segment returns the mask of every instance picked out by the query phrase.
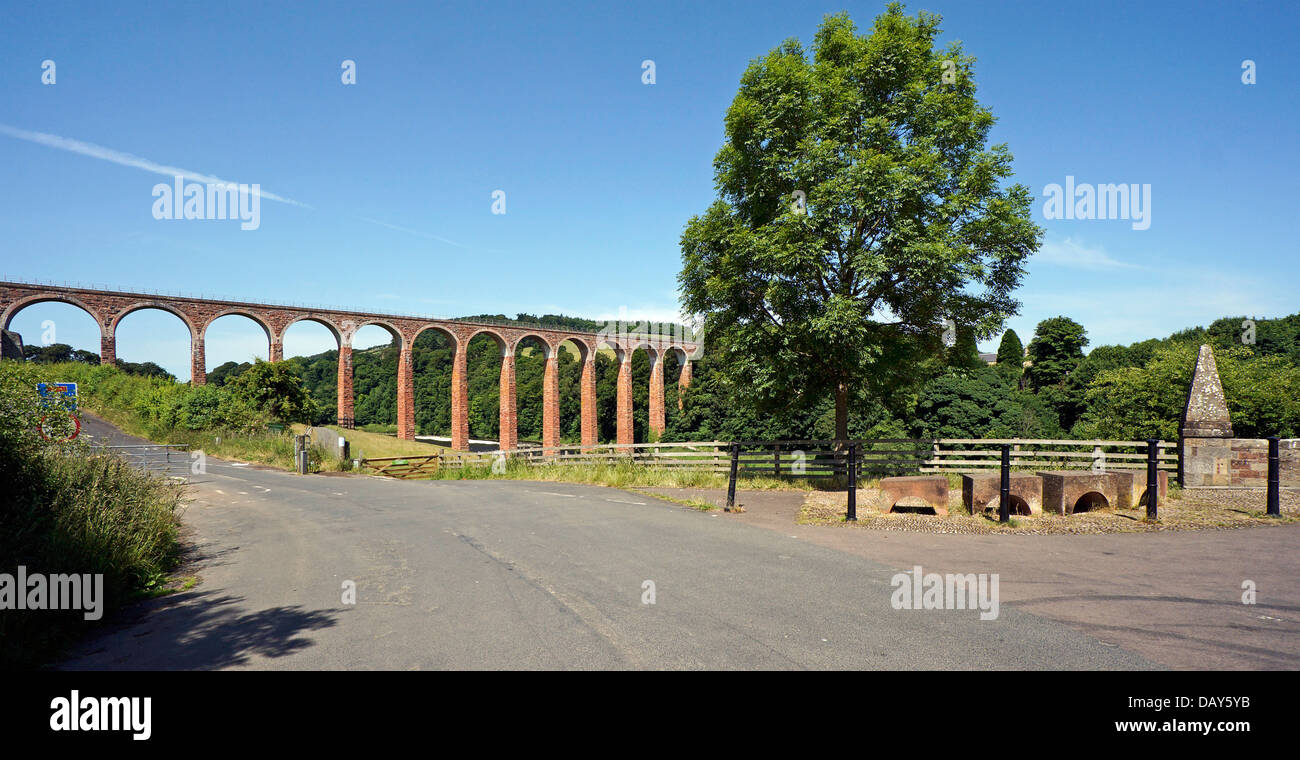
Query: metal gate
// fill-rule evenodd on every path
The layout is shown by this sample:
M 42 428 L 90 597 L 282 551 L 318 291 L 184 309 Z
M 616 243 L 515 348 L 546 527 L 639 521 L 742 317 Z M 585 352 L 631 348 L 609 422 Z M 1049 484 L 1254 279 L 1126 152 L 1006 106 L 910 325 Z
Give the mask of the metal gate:
M 94 446 L 95 450 L 113 454 L 122 458 L 134 467 L 164 477 L 187 480 L 191 473 L 191 458 L 186 445 L 143 444 L 141 445 L 114 445 Z

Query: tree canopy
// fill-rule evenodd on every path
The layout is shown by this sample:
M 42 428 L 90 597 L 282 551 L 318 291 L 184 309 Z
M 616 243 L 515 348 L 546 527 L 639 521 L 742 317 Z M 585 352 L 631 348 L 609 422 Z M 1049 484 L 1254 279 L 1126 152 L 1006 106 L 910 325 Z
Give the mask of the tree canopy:
M 995 333 L 1020 304 L 1010 296 L 1023 274 L 1023 262 L 1039 245 L 1042 232 L 1031 220 L 1031 195 L 1023 184 L 1003 185 L 1013 172 L 1007 146 L 987 144 L 994 115 L 976 101 L 972 59 L 957 42 L 940 51 L 935 45 L 940 17 L 924 12 L 910 18 L 897 3 L 876 19 L 869 34 L 860 34 L 847 14 L 826 16 L 809 51 L 792 38 L 749 65 L 725 120 L 726 141 L 713 162 L 719 198 L 704 213 L 689 220 L 681 240 L 683 265 L 679 280 L 685 311 L 703 319 L 708 350 L 722 355 L 719 370 L 738 398 L 758 410 L 808 409 L 830 394 L 835 396 L 835 436 L 847 436 L 849 396 L 883 395 L 915 364 L 942 350 L 938 341 L 945 318 L 983 338 Z
M 269 362 L 258 359 L 253 365 L 228 383 L 236 398 L 246 402 L 253 408 L 264 412 L 273 419 L 283 422 L 298 422 L 310 424 L 316 411 L 316 405 L 302 380 L 287 363 L 279 362 Z
M 1022 368 L 1024 357 L 1024 347 L 1018 335 L 1014 330 L 1008 329 L 1002 336 L 997 353 L 997 363 L 1013 365 L 1018 369 Z
M 1084 359 L 1084 347 L 1089 343 L 1083 326 L 1068 317 L 1058 316 L 1040 322 L 1028 347 L 1028 354 L 1031 364 L 1026 371 L 1026 378 L 1032 388 L 1041 388 L 1062 385 L 1068 376 Z

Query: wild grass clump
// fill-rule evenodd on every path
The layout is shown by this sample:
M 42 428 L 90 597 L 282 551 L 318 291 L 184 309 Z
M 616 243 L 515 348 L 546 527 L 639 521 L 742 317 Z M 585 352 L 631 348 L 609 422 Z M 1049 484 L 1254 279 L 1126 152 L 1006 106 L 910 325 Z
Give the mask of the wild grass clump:
M 44 368 L 7 360 L 0 362 L 0 481 L 5 484 L 0 511 L 0 572 L 16 578 L 21 565 L 28 574 L 103 575 L 103 609 L 108 612 L 137 594 L 161 586 L 178 557 L 178 514 L 184 494 L 182 485 L 135 469 L 113 454 L 97 453 L 83 443 L 44 441 L 36 430 L 42 417 L 60 412 L 42 403 L 35 384 L 52 380 Z M 0 609 L 0 668 L 33 667 L 49 661 L 73 639 L 104 620 L 86 621 L 83 610 L 28 610 Z
M 727 489 L 728 474 L 674 467 L 662 467 L 625 460 L 608 463 L 581 464 L 563 463 L 530 464 L 518 458 L 510 458 L 494 468 L 491 464 L 445 467 L 429 475 L 430 479 L 453 480 L 501 479 L 580 483 L 621 488 L 644 488 L 649 487 L 672 488 Z M 798 478 L 783 478 L 745 474 L 738 477 L 737 487 L 750 490 L 811 490 L 830 482 L 814 481 Z

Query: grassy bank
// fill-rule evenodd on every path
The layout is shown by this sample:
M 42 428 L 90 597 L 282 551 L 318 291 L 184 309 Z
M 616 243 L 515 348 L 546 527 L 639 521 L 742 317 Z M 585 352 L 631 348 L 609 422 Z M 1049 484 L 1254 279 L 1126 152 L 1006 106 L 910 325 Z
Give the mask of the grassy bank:
M 34 667 L 52 660 L 63 647 L 106 619 L 107 613 L 134 597 L 160 587 L 178 557 L 178 513 L 185 493 L 176 483 L 135 470 L 116 457 L 95 453 L 83 444 L 46 442 L 35 432 L 41 416 L 49 412 L 37 397 L 36 383 L 65 379 L 43 367 L 0 360 L 0 480 L 5 483 L 0 520 L 0 572 L 16 578 L 21 566 L 28 576 L 103 575 L 102 598 L 89 598 L 106 615 L 95 621 L 86 620 L 83 609 L 33 609 L 0 611 L 0 668 Z
M 609 464 L 552 464 L 530 465 L 518 459 L 510 459 L 494 473 L 492 465 L 483 465 L 442 469 L 430 475 L 429 479 L 448 480 L 498 479 L 580 483 L 623 488 L 657 487 L 676 488 L 728 488 L 728 479 L 725 474 L 645 465 L 629 462 Z M 812 481 L 805 479 L 781 479 L 769 476 L 746 475 L 738 478 L 738 488 L 755 490 L 812 490 L 828 485 L 820 481 Z
M 410 441 L 399 439 L 392 435 L 357 429 L 347 429 L 332 425 L 323 426 L 337 433 L 349 441 L 352 458 L 377 458 L 411 456 L 427 456 L 450 451 L 447 447 L 420 441 Z M 302 425 L 294 425 L 294 432 L 302 432 L 307 427 Z

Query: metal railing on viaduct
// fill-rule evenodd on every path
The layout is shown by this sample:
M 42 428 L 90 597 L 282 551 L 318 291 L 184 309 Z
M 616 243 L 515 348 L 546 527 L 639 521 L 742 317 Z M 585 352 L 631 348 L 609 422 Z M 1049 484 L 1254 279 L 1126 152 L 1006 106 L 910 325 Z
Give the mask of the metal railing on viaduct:
M 290 326 L 301 321 L 314 321 L 329 330 L 339 344 L 337 413 L 340 426 L 352 427 L 354 417 L 352 339 L 358 329 L 373 324 L 386 330 L 400 346 L 397 380 L 397 425 L 399 438 L 410 440 L 415 437 L 413 342 L 429 329 L 443 335 L 454 349 L 451 389 L 452 449 L 469 449 L 467 346 L 475 336 L 488 335 L 500 348 L 500 440 L 502 449 L 517 448 L 517 408 L 514 361 L 521 342 L 532 339 L 546 354 L 543 384 L 543 445 L 549 448 L 560 446 L 558 351 L 564 341 L 576 346 L 582 362 L 581 389 L 581 440 L 584 447 L 597 444 L 595 352 L 602 347 L 613 350 L 618 362 L 616 440 L 623 445 L 633 443 L 633 402 L 631 360 L 634 351 L 644 348 L 650 360 L 649 427 L 658 434 L 665 429 L 663 358 L 673 351 L 681 364 L 680 388 L 690 385 L 692 360 L 698 358 L 702 346 L 690 336 L 632 328 L 619 324 L 599 333 L 452 319 L 443 319 L 308 306 L 283 305 L 79 287 L 0 281 L 0 327 L 8 329 L 15 315 L 28 306 L 45 302 L 65 302 L 86 311 L 101 328 L 100 362 L 113 365 L 116 359 L 116 328 L 124 317 L 141 309 L 158 309 L 175 315 L 188 327 L 191 344 L 191 383 L 206 383 L 205 333 L 214 320 L 227 315 L 240 315 L 255 321 L 267 335 L 269 361 L 282 361 L 284 335 Z

